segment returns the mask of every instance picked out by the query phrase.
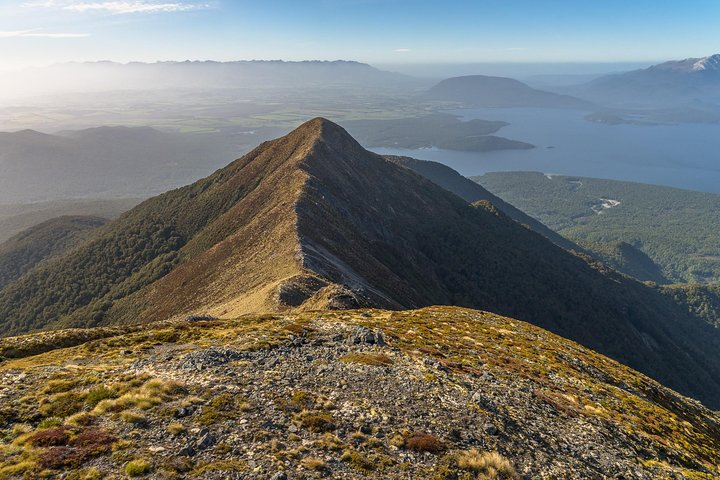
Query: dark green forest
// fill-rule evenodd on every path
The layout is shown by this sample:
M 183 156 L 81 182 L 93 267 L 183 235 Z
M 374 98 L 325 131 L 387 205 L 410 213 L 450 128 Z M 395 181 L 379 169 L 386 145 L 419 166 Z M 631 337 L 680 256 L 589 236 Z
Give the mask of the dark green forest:
M 641 252 L 657 265 L 663 277 L 670 283 L 712 283 L 720 281 L 720 195 L 637 183 L 579 177 L 557 176 L 550 177 L 536 172 L 498 172 L 472 178 L 492 192 L 578 244 L 604 255 L 612 266 L 612 257 L 619 254 L 608 251 L 621 243 Z M 645 262 L 646 269 L 653 267 Z

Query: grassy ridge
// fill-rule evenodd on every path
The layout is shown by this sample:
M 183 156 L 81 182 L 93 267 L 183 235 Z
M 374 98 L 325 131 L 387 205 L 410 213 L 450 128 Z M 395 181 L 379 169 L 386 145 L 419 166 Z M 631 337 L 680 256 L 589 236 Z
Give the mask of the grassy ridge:
M 0 340 L 0 352 L 19 352 L 0 364 L 0 478 L 120 478 L 140 472 L 148 478 L 193 479 L 246 475 L 252 478 L 271 478 L 279 470 L 298 478 L 471 480 L 481 478 L 680 478 L 704 480 L 720 475 L 720 420 L 718 414 L 597 353 L 527 323 L 489 313 L 452 307 L 434 307 L 407 311 L 358 310 L 246 316 L 238 319 L 160 322 L 145 326 L 59 331 Z M 357 332 L 383 339 L 382 344 L 348 342 Z M 47 348 L 26 348 L 39 343 Z

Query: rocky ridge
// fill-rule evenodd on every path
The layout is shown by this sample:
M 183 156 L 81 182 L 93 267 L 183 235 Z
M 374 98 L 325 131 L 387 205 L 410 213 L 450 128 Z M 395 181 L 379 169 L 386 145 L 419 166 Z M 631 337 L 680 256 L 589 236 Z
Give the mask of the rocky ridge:
M 137 327 L 97 328 L 89 339 L 76 329 L 42 334 L 47 352 L 39 354 L 33 336 L 0 339 L 0 454 L 0 478 L 125 478 L 133 472 L 153 478 L 252 479 L 309 479 L 313 478 L 382 479 L 562 478 L 707 479 L 720 477 L 720 418 L 717 414 L 620 364 L 532 325 L 489 313 L 452 307 L 434 307 L 411 311 L 362 310 L 245 316 L 234 320 L 184 319 Z

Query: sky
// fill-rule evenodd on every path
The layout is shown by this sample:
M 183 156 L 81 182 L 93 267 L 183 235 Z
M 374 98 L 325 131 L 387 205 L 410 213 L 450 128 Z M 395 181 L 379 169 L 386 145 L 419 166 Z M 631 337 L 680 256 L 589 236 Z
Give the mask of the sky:
M 16 0 L 0 0 L 0 70 L 71 61 L 113 60 L 118 61 L 283 59 L 288 60 L 318 59 L 322 60 L 349 59 L 375 64 L 409 64 L 507 62 L 646 62 L 704 56 L 720 52 L 720 1 L 716 0 L 414 0 Z

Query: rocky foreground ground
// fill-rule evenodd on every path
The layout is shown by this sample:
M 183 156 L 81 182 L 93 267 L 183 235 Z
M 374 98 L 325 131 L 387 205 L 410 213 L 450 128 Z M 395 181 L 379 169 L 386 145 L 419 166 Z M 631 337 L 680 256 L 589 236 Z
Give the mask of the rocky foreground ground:
M 708 479 L 720 477 L 720 415 L 611 360 L 529 324 L 483 312 L 444 306 L 401 312 L 366 310 L 253 316 L 224 320 L 197 317 L 140 326 L 58 331 L 0 340 L 0 479 L 34 478 L 94 479 L 128 477 L 214 479 L 409 479 L 540 478 Z

